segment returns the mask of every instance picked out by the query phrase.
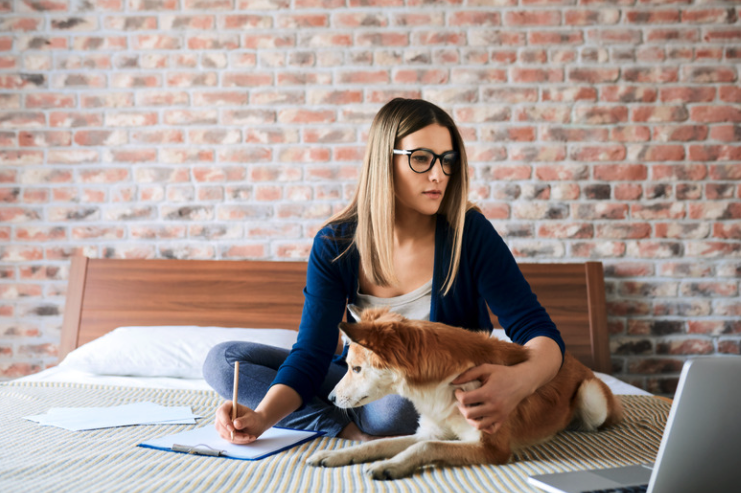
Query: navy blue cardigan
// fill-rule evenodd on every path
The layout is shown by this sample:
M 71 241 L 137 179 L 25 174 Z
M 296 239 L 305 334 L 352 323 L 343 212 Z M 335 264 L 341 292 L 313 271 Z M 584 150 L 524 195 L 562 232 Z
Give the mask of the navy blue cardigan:
M 452 251 L 452 232 L 444 216 L 438 216 L 436 232 L 430 320 L 468 329 L 491 331 L 493 327 L 487 310 L 489 306 L 512 341 L 522 345 L 537 336 L 550 337 L 564 350 L 564 343 L 556 327 L 533 293 L 506 245 L 488 220 L 479 211 L 469 210 L 465 221 L 460 267 L 453 289 L 444 297 L 441 292 L 447 273 Z M 348 304 L 354 303 L 358 289 L 359 255 L 354 247 L 339 260 L 335 260 L 350 244 L 356 224 L 330 224 L 316 234 L 308 263 L 304 305 L 297 341 L 277 374 L 273 384 L 284 384 L 294 389 L 306 404 L 315 396 L 325 377 L 330 364 L 334 361 L 344 364 L 344 353 L 340 358 L 334 355 L 339 334 L 338 326 Z M 348 321 L 354 320 L 348 311 Z

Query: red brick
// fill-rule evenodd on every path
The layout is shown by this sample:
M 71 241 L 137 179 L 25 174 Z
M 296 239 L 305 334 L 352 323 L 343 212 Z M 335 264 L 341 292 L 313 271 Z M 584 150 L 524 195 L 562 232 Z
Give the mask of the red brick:
M 719 92 L 719 96 L 721 101 L 729 102 L 734 103 L 741 103 L 741 88 L 736 86 L 721 86 Z
M 481 141 L 488 142 L 503 142 L 507 141 L 516 142 L 533 142 L 536 138 L 536 129 L 528 126 L 523 127 L 501 126 L 487 126 L 480 129 L 481 137 Z M 470 155 L 468 160 L 471 160 Z M 505 122 L 507 119 L 503 119 Z
M 588 101 L 597 101 L 597 90 L 592 87 L 575 86 L 571 85 L 570 86 L 561 88 L 557 87 L 542 87 L 542 101 L 563 102 Z
M 570 223 L 562 224 L 551 223 L 540 226 L 538 230 L 538 236 L 546 238 L 579 238 L 577 239 L 591 238 L 594 236 L 593 225 L 586 223 Z
M 444 84 L 448 82 L 449 78 L 449 74 L 448 70 L 438 69 L 403 69 L 394 71 L 393 82 L 397 84 L 414 84 L 418 83 L 423 84 Z
M 462 46 L 466 44 L 466 39 L 467 39 L 465 31 L 447 30 L 435 30 L 433 31 L 413 31 L 411 35 L 411 44 L 414 46 L 428 46 L 445 45 Z
M 734 195 L 734 191 L 735 185 L 728 183 L 710 183 L 705 185 L 705 194 L 707 199 L 710 200 L 733 199 Z
M 708 224 L 686 223 L 659 223 L 655 225 L 655 238 L 662 238 L 687 239 L 700 239 L 708 237 L 710 228 Z
M 581 7 L 577 9 L 564 9 L 563 13 L 564 15 L 563 23 L 566 25 L 587 26 L 594 25 L 603 25 L 616 24 L 620 18 L 620 9 L 610 9 L 606 8 L 600 9 L 589 9 Z
M 313 105 L 333 104 L 340 105 L 358 103 L 363 102 L 363 92 L 360 90 L 344 90 L 322 89 L 314 89 L 309 91 L 308 96 L 309 103 Z
M 564 73 L 563 69 L 559 68 L 544 69 L 538 68 L 522 68 L 514 67 L 510 69 L 510 81 L 517 83 L 547 83 L 564 82 Z
M 409 46 L 409 34 L 405 32 L 396 32 L 381 31 L 377 32 L 363 32 L 356 35 L 355 46 L 364 47 L 404 47 Z
M 628 121 L 628 109 L 624 106 L 613 106 L 609 107 L 591 106 L 581 106 L 575 108 L 576 122 L 584 124 L 596 125 L 605 124 L 614 124 Z
M 731 83 L 737 80 L 737 75 L 735 70 L 727 67 L 701 67 L 692 66 L 688 67 L 684 67 L 682 74 L 682 81 L 695 84 L 722 83 Z
M 664 259 L 682 256 L 683 251 L 681 242 L 659 241 L 638 241 L 629 244 L 627 252 L 629 256 L 641 258 L 645 258 Z
M 683 142 L 696 141 L 701 141 L 706 139 L 708 135 L 708 127 L 699 125 L 658 125 L 653 127 L 654 136 L 654 140 L 659 141 L 679 141 Z
M 543 105 L 527 106 L 515 110 L 514 120 L 519 121 L 561 123 L 570 123 L 571 119 L 571 112 L 570 108 L 566 107 L 547 106 Z
M 304 260 L 308 258 L 311 250 L 311 243 L 303 242 L 304 243 L 299 243 L 278 245 L 275 253 L 278 258 L 282 258 L 299 259 Z
M 288 110 L 281 110 L 278 114 L 278 121 L 281 123 L 331 123 L 336 120 L 335 111 L 322 110 L 286 109 Z
M 724 122 L 741 123 L 741 108 L 737 108 L 730 106 L 716 106 L 709 105 L 705 106 L 693 106 L 690 110 L 690 120 L 705 123 L 722 123 Z
M 595 242 L 575 242 L 571 244 L 571 252 L 574 257 L 599 258 L 610 258 L 621 257 L 625 255 L 626 248 L 624 243 L 620 242 L 597 241 Z
M 503 18 L 503 24 L 506 26 L 556 26 L 561 24 L 561 13 L 557 11 L 541 11 L 522 10 L 518 11 L 506 11 Z
M 710 129 L 710 139 L 715 140 L 719 140 L 729 142 L 736 142 L 741 141 L 741 125 L 713 125 Z
M 399 97 L 409 99 L 419 99 L 421 96 L 421 91 L 417 90 L 411 90 L 395 89 L 385 90 L 374 90 L 366 91 L 366 97 L 365 102 L 374 103 L 385 103 L 395 98 Z
M 84 74 L 56 74 L 52 80 L 51 87 L 58 88 L 68 88 L 66 87 L 83 89 L 87 88 L 104 89 L 107 85 L 106 76 L 101 74 L 88 75 Z
M 711 354 L 714 350 L 712 341 L 708 339 L 684 338 L 680 339 L 657 342 L 656 350 L 656 354 L 686 355 Z
M 507 74 L 506 70 L 493 68 L 489 69 L 483 69 L 457 68 L 451 69 L 451 82 L 454 84 L 490 84 L 507 81 Z
M 667 165 L 657 164 L 651 166 L 651 179 L 656 180 L 663 180 L 667 179 L 691 181 L 697 181 L 705 179 L 708 175 L 707 166 L 700 164 L 674 165 Z
M 0 365 L 0 378 L 7 379 L 12 379 L 30 375 L 36 373 L 37 373 L 43 369 L 42 365 L 37 363 L 13 362 L 14 363 Z M 2 348 L 0 348 L 0 352 L 2 352 Z
M 741 354 L 741 340 L 722 340 L 718 342 L 718 352 L 726 354 L 733 354 L 737 355 Z
M 572 218 L 576 219 L 589 220 L 599 219 L 622 220 L 627 219 L 628 205 L 623 204 L 595 203 L 593 204 L 576 204 L 572 206 Z
M 730 256 L 739 256 L 741 253 L 741 245 L 737 242 L 703 241 L 705 242 L 696 241 L 687 243 L 687 255 L 709 258 L 726 258 Z
M 636 223 L 616 224 L 598 224 L 596 227 L 596 238 L 623 239 L 634 239 L 651 238 L 651 226 L 646 223 Z
M 654 273 L 654 267 L 652 263 L 648 263 L 628 262 L 622 261 L 615 264 L 606 263 L 605 268 L 605 278 L 616 277 L 636 277 L 649 276 Z
M 718 238 L 728 239 L 741 240 L 741 225 L 738 224 L 717 223 L 713 225 L 713 237 Z
M 647 177 L 647 167 L 644 165 L 634 165 L 626 164 L 622 165 L 618 164 L 613 164 L 609 165 L 598 165 L 594 166 L 594 179 L 609 181 L 640 180 L 645 180 Z
M 709 171 L 709 177 L 714 180 L 741 180 L 741 163 L 731 163 L 733 164 L 719 165 L 711 165 Z
M 705 219 L 732 220 L 741 219 L 741 202 L 715 202 L 694 204 L 692 203 L 688 204 L 689 210 L 689 219 Z
M 629 361 L 628 369 L 629 373 L 642 374 L 680 373 L 685 360 L 666 358 L 642 358 L 640 359 Z M 662 391 L 670 389 L 661 388 Z
M 618 126 L 610 129 L 610 135 L 609 140 L 619 142 L 642 142 L 651 140 L 651 131 L 649 127 L 636 125 L 627 125 L 625 126 Z
M 657 89 L 650 87 L 627 85 L 621 85 L 617 86 L 605 86 L 601 88 L 600 95 L 600 100 L 605 102 L 626 103 L 642 102 L 644 103 L 655 102 L 657 98 Z
M 723 145 L 689 145 L 690 154 L 689 158 L 694 161 L 741 161 L 741 146 Z

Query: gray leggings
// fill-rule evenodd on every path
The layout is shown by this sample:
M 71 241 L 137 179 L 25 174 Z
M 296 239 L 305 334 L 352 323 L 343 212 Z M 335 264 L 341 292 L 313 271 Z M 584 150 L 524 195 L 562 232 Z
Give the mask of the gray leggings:
M 336 436 L 352 421 L 365 433 L 378 436 L 409 435 L 417 431 L 418 415 L 410 401 L 397 395 L 390 395 L 361 407 L 345 410 L 335 407 L 328 399 L 328 395 L 347 370 L 344 366 L 332 363 L 318 394 L 300 410 L 295 411 L 279 422 L 276 426 L 315 431 L 323 431 L 329 436 Z M 240 361 L 239 392 L 239 404 L 255 409 L 270 387 L 280 366 L 288 356 L 289 350 L 250 342 L 226 342 L 214 346 L 207 356 L 203 369 L 204 378 L 224 399 L 231 400 L 233 391 L 234 361 Z

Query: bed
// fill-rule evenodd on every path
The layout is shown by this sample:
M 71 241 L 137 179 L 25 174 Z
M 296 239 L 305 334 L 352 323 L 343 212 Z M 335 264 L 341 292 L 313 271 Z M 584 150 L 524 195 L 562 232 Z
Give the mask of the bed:
M 670 404 L 610 376 L 602 264 L 598 262 L 563 264 L 520 264 L 524 275 L 560 329 L 571 352 L 598 373 L 624 401 L 627 419 L 619 427 L 597 433 L 564 432 L 548 443 L 523 450 L 508 465 L 449 468 L 425 468 L 409 479 L 376 483 L 364 476 L 361 464 L 337 469 L 321 469 L 304 466 L 304 459 L 320 448 L 340 448 L 351 442 L 334 438 L 319 438 L 264 460 L 251 462 L 164 452 L 137 447 L 142 441 L 200 426 L 210 426 L 220 399 L 200 377 L 200 362 L 211 345 L 229 339 L 257 340 L 285 347 L 292 345 L 301 314 L 306 264 L 302 262 L 93 259 L 75 256 L 71 263 L 58 367 L 0 385 L 0 424 L 5 444 L 0 450 L 0 491 L 194 491 L 366 491 L 536 491 L 525 482 L 528 475 L 571 470 L 652 462 L 656 455 Z M 39 426 L 22 417 L 42 413 L 54 406 L 109 406 L 148 400 L 163 405 L 191 406 L 194 412 L 205 417 L 195 425 L 164 425 L 136 426 L 79 432 Z

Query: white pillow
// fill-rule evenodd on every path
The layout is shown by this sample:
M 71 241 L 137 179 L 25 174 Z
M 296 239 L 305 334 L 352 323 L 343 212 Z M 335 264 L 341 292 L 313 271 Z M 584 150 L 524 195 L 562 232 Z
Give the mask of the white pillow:
M 297 332 L 283 329 L 256 329 L 188 326 L 132 326 L 121 327 L 70 352 L 59 366 L 102 375 L 111 375 L 153 377 L 202 378 L 202 367 L 208 351 L 218 343 L 229 341 L 251 341 L 288 349 L 296 342 Z

